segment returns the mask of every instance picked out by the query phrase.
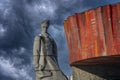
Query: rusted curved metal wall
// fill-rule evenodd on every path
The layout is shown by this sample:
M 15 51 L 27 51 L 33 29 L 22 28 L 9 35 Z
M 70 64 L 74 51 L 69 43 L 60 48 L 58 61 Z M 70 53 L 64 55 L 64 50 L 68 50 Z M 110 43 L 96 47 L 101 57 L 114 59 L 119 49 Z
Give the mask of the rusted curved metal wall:
M 112 5 L 107 5 L 103 7 L 100 7 L 93 9 L 87 11 L 82 13 L 78 13 L 74 15 L 68 17 L 64 22 L 64 29 L 65 31 L 68 44 L 70 61 L 70 64 L 86 64 L 91 63 L 89 64 L 96 63 L 113 62 L 119 62 L 120 60 L 120 24 L 120 3 Z

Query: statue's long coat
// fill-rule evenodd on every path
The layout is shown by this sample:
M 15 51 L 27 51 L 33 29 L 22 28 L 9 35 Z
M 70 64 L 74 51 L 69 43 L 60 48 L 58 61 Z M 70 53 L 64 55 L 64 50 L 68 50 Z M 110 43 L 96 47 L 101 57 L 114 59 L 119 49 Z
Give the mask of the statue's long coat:
M 60 71 L 58 64 L 57 57 L 57 47 L 54 40 L 49 36 L 48 36 L 47 40 L 44 38 L 46 37 L 44 37 L 40 35 L 41 36 L 36 36 L 34 42 L 33 54 L 34 58 L 32 59 L 34 59 L 34 63 L 36 75 L 36 80 L 67 80 L 67 79 L 64 74 Z

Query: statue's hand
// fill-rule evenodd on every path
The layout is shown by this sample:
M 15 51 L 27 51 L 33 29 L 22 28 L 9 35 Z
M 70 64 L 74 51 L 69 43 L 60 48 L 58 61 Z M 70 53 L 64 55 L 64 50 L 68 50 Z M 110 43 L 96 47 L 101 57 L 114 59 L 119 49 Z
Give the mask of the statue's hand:
M 39 70 L 44 70 L 44 65 L 39 65 Z
M 39 67 L 35 67 L 35 71 L 38 71 L 39 69 Z

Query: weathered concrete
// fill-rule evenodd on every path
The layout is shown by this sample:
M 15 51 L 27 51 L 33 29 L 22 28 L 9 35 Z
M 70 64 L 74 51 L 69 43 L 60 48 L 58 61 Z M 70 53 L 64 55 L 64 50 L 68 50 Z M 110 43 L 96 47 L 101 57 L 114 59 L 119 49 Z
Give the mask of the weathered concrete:
M 120 80 L 120 65 L 88 65 L 84 66 L 72 66 L 73 72 L 73 80 Z

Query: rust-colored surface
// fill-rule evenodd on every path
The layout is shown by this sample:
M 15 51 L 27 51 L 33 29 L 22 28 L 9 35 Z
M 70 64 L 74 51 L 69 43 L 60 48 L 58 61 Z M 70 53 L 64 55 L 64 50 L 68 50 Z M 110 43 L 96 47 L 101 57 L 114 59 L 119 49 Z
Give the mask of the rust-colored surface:
M 70 61 L 71 66 L 73 64 L 84 64 L 82 63 L 89 64 L 89 63 L 92 64 L 99 62 L 97 63 L 116 63 L 120 62 L 120 3 L 112 5 L 107 5 L 103 7 L 99 7 L 95 9 L 87 10 L 86 12 L 78 13 L 74 15 L 68 17 L 64 22 L 64 27 L 68 44 Z

